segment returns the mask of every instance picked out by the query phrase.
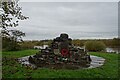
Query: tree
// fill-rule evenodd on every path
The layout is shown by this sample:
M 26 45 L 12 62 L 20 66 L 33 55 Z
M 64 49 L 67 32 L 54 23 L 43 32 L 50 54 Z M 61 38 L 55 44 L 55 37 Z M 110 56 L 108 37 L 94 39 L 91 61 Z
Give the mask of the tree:
M 17 41 L 20 41 L 18 40 L 22 41 L 22 36 L 26 36 L 24 35 L 26 34 L 21 31 L 13 29 L 14 28 L 18 26 L 19 22 L 19 20 L 24 20 L 29 18 L 23 15 L 22 14 L 21 9 L 22 11 L 22 8 L 18 6 L 18 2 L 14 0 L 15 1 L 11 1 L 7 0 L 9 1 L 4 2 L 6 1 L 0 1 L 0 7 L 1 15 L 0 13 L 1 17 L 1 20 L 2 18 L 0 25 L 1 23 L 0 29 L 1 27 L 2 38 L 5 39 L 3 37 L 9 38 L 11 40 L 9 41 L 15 42 L 16 45 Z
M 100 41 L 87 41 L 86 43 L 85 41 L 85 46 L 86 50 L 91 51 L 104 51 L 106 47 L 104 43 Z
M 118 47 L 116 48 L 120 47 L 120 38 L 114 38 L 112 41 L 112 47 Z
M 29 18 L 27 17 L 26 17 L 23 15 L 22 14 L 21 10 L 23 9 L 17 5 L 19 4 L 15 1 L 13 2 L 8 1 L 6 2 L 1 2 L 1 7 L 2 15 L 1 13 L 2 21 L 1 25 L 2 24 L 1 26 L 2 30 L 2 34 L 5 36 L 10 36 L 10 31 L 12 31 L 8 29 L 12 27 L 17 27 L 18 25 L 19 20 L 24 20 Z

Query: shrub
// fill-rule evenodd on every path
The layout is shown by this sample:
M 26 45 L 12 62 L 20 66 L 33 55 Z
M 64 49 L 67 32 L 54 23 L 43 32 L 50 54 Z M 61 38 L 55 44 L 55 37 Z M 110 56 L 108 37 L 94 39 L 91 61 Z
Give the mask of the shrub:
M 12 40 L 11 39 L 6 37 L 2 37 L 2 50 L 5 51 L 16 51 L 21 50 L 20 44 L 16 41 Z
M 85 46 L 86 50 L 91 51 L 96 51 L 94 52 L 99 51 L 104 51 L 106 47 L 104 43 L 100 41 L 87 41 L 85 44 Z

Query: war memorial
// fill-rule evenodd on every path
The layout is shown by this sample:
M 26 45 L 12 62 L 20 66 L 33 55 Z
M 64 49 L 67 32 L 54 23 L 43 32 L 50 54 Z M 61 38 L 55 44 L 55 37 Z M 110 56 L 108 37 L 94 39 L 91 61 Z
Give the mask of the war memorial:
M 69 38 L 68 34 L 62 33 L 64 34 L 60 34 L 60 37 L 56 37 L 55 40 L 54 38 L 50 46 L 45 48 L 46 49 L 41 49 L 39 52 L 34 55 L 32 55 L 24 57 L 18 59 L 19 62 L 24 65 L 27 66 L 34 68 L 43 68 L 60 69 L 75 69 L 92 68 L 99 67 L 104 64 L 105 59 L 100 57 L 89 55 L 87 51 L 83 48 L 76 46 L 75 47 L 72 43 L 72 39 L 70 38 Z

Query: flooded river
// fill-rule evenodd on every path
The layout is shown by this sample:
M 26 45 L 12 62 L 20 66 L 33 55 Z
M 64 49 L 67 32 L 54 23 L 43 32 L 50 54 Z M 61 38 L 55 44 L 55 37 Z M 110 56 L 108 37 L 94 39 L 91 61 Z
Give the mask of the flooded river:
M 118 48 L 112 48 L 108 47 L 107 49 L 106 47 L 106 52 L 113 53 L 118 53 L 116 54 L 120 53 L 120 47 Z

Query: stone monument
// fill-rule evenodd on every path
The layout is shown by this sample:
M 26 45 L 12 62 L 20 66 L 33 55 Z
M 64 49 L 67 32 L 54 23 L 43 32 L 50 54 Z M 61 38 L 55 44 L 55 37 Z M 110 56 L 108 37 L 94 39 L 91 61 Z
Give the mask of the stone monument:
M 45 49 L 41 49 L 41 51 L 40 51 L 34 55 L 29 57 L 29 59 L 28 59 L 30 63 L 36 65 L 38 67 L 53 68 L 57 69 L 62 68 L 68 68 L 73 69 L 85 67 L 89 67 L 90 65 L 91 60 L 90 55 L 85 51 L 86 50 L 77 46 L 75 46 L 72 44 L 72 40 L 73 39 L 69 38 L 68 34 L 63 33 L 65 34 L 60 34 L 60 37 L 56 37 L 55 40 L 54 38 L 50 46 Z

